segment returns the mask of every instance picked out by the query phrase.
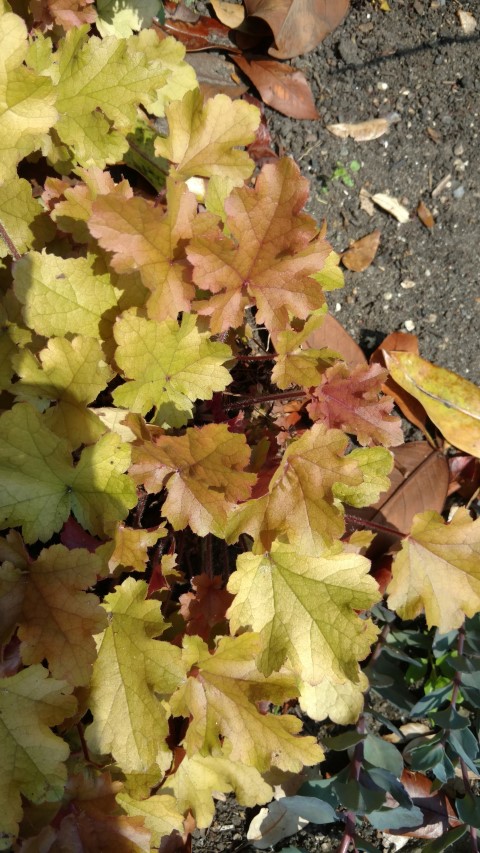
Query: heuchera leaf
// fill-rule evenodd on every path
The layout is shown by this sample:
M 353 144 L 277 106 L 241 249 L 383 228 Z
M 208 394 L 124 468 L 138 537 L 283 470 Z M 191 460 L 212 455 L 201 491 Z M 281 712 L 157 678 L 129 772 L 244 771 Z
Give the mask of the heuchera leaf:
M 267 494 L 241 504 L 232 514 L 227 527 L 228 541 L 236 541 L 241 532 L 247 532 L 252 536 L 259 551 L 268 550 L 275 538 L 286 536 L 291 544 L 300 544 L 303 553 L 329 545 L 344 532 L 343 512 L 335 498 L 360 506 L 370 502 L 374 495 L 388 488 L 389 482 L 387 476 L 392 466 L 392 457 L 384 448 L 359 449 L 345 456 L 348 440 L 344 433 L 337 430 L 328 430 L 323 424 L 317 423 L 299 439 L 289 445 L 269 484 Z
M 181 605 L 179 611 L 186 623 L 185 632 L 191 635 L 197 635 L 207 642 L 211 639 L 213 629 L 226 619 L 226 612 L 234 597 L 223 587 L 223 579 L 218 575 L 211 576 L 204 572 L 192 578 L 191 583 L 194 592 L 188 592 L 180 595 L 179 600 Z
M 14 274 L 14 292 L 23 307 L 23 313 L 26 324 L 38 333 L 47 336 L 63 336 L 68 333 L 85 335 L 95 338 L 99 338 L 99 323 L 103 314 L 115 305 L 119 294 L 112 285 L 108 274 L 96 275 L 93 269 L 94 259 L 78 258 L 63 258 L 57 255 L 33 252 L 24 255 L 15 265 Z
M 238 637 L 222 637 L 213 656 L 199 637 L 185 637 L 183 657 L 185 670 L 194 673 L 172 696 L 170 703 L 174 715 L 190 716 L 191 721 L 183 743 L 188 756 L 211 754 L 220 751 L 221 737 L 226 741 L 229 758 L 233 761 L 255 767 L 263 773 L 273 767 L 297 772 L 305 765 L 312 765 L 322 760 L 323 754 L 313 737 L 296 737 L 302 726 L 300 719 L 287 715 L 262 714 L 255 710 L 255 702 L 266 700 L 279 704 L 295 692 L 295 681 L 290 673 L 278 673 L 265 678 L 257 669 L 253 661 L 260 646 L 258 636 L 246 633 Z
M 108 562 L 109 569 L 112 574 L 119 567 L 136 570 L 141 572 L 145 571 L 148 554 L 148 548 L 154 547 L 158 540 L 166 536 L 167 532 L 164 526 L 149 530 L 127 527 L 122 523 L 116 526 L 114 537 L 115 546 Z
M 113 434 L 103 436 L 95 446 L 85 448 L 75 469 L 66 442 L 47 428 L 41 415 L 27 403 L 20 403 L 0 417 L 0 527 L 22 525 L 25 542 L 45 541 L 61 528 L 72 508 L 78 520 L 93 533 L 103 534 L 107 525 L 124 518 L 137 499 L 134 483 L 122 473 L 128 466 L 130 458 L 130 447 Z
M 194 532 L 202 536 L 211 533 L 222 537 L 229 512 L 238 501 L 248 498 L 256 476 L 243 471 L 250 461 L 250 452 L 244 436 L 229 432 L 227 424 L 210 424 L 200 428 L 188 429 L 184 436 L 160 436 L 154 441 L 133 447 L 133 464 L 129 472 L 136 483 L 142 483 L 149 493 L 155 493 L 166 487 L 169 494 L 162 508 L 162 513 L 177 531 L 189 525 Z
M 31 185 L 25 180 L 14 176 L 0 184 L 0 218 L 2 225 L 13 244 L 16 253 L 22 254 L 31 246 L 34 239 L 34 234 L 32 230 L 36 218 L 40 216 L 42 209 L 38 200 L 33 198 Z M 12 246 L 6 243 L 1 235 L 0 240 L 0 259 L 12 253 Z
M 83 444 L 93 443 L 107 430 L 101 421 L 86 405 L 93 401 L 113 377 L 113 371 L 105 361 L 101 347 L 96 339 L 77 336 L 70 341 L 64 338 L 50 338 L 46 348 L 39 353 L 37 358 L 27 348 L 13 357 L 12 362 L 19 379 L 12 387 L 12 393 L 16 394 L 18 400 L 27 400 L 34 404 L 49 401 L 58 401 L 56 405 L 45 411 L 44 423 L 59 436 L 66 439 L 73 450 Z
M 360 619 L 356 611 L 369 609 L 379 598 L 377 583 L 368 574 L 370 563 L 365 558 L 351 553 L 326 553 L 321 556 L 309 556 L 299 553 L 297 549 L 274 541 L 271 551 L 260 556 L 248 553 L 238 556 L 237 570 L 229 579 L 228 590 L 236 595 L 228 613 L 231 631 L 247 628 L 260 632 L 261 646 L 257 659 L 259 670 L 268 676 L 287 661 L 301 681 L 300 701 L 302 705 L 302 682 L 319 687 L 318 693 L 326 693 L 325 684 L 341 685 L 349 681 L 361 692 L 358 662 L 367 656 L 378 632 L 372 621 Z M 325 703 L 323 716 L 337 721 L 337 709 Z
M 51 673 L 56 678 L 63 679 L 74 686 L 88 684 L 96 654 L 95 644 L 92 635 L 100 632 L 106 625 L 105 615 L 96 596 L 84 592 L 89 586 L 93 586 L 102 569 L 101 559 L 82 548 L 69 550 L 62 545 L 55 545 L 42 551 L 35 561 L 16 560 L 17 574 L 17 584 L 22 597 L 21 611 L 18 615 L 18 636 L 21 641 L 21 658 L 26 665 L 40 663 L 46 658 Z M 11 573 L 11 564 L 5 563 L 0 569 L 0 579 Z
M 275 336 L 275 347 L 277 354 L 276 362 L 271 375 L 272 380 L 282 389 L 286 389 L 289 385 L 294 384 L 307 388 L 317 385 L 323 371 L 342 356 L 327 347 L 320 349 L 308 346 L 307 341 L 310 335 L 322 325 L 327 307 L 324 307 L 312 313 L 305 323 L 301 331 L 291 330 L 280 332 Z
M 176 319 L 179 312 L 189 310 L 194 290 L 181 242 L 192 237 L 192 224 L 197 211 L 197 201 L 184 184 L 167 183 L 168 212 L 163 211 L 151 202 L 139 196 L 128 199 L 121 198 L 118 193 L 100 196 L 93 206 L 93 213 L 88 224 L 89 230 L 103 248 L 113 252 L 112 266 L 119 274 L 139 270 L 143 283 L 152 293 L 147 303 L 148 315 L 157 320 L 169 318 Z
M 179 813 L 175 799 L 170 795 L 161 793 L 150 797 L 144 800 L 136 800 L 123 791 L 117 795 L 117 802 L 129 816 L 143 818 L 144 826 L 152 833 L 148 850 L 158 848 L 162 838 L 169 835 L 175 830 L 179 833 L 183 833 L 183 815 Z
M 97 12 L 93 4 L 94 0 L 31 0 L 29 7 L 35 21 L 46 25 L 49 30 L 53 23 L 67 31 L 75 27 L 79 27 L 86 23 L 95 23 L 97 16 Z
M 118 345 L 115 359 L 128 381 L 113 392 L 114 404 L 145 415 L 154 406 L 157 410 L 156 423 L 172 427 L 184 425 L 193 413 L 193 402 L 197 399 L 211 399 L 214 392 L 224 390 L 231 380 L 228 370 L 222 366 L 232 353 L 226 344 L 211 341 L 208 333 L 199 331 L 196 316 L 185 314 L 179 327 L 176 321 L 171 319 L 158 323 L 143 317 L 131 310 L 123 314 L 117 321 L 114 328 L 115 339 Z
M 225 95 L 221 94 L 209 99 L 202 108 L 202 96 L 199 89 L 188 92 L 181 100 L 172 102 L 166 109 L 170 135 L 165 139 L 159 138 L 155 144 L 155 155 L 165 158 L 176 165 L 175 174 L 185 179 L 193 176 L 214 177 L 228 177 L 237 185 L 241 185 L 253 172 L 254 164 L 245 151 L 238 150 L 239 146 L 245 146 L 253 141 L 260 121 L 260 114 L 256 107 L 239 100 L 232 101 Z
M 3 849 L 9 849 L 9 839 L 13 842 L 18 832 L 18 824 L 22 816 L 21 793 L 34 803 L 59 800 L 62 795 L 67 774 L 64 763 L 69 755 L 68 745 L 50 730 L 49 726 L 57 725 L 73 714 L 76 708 L 76 699 L 69 694 L 72 688 L 64 682 L 48 677 L 48 671 L 39 664 L 25 669 L 7 678 L 0 679 L 0 714 L 2 722 L 0 730 L 0 750 L 2 757 L 2 779 L 0 785 L 0 843 Z
M 160 611 L 159 602 L 153 599 L 146 601 L 147 583 L 127 578 L 122 585 L 104 598 L 104 605 L 109 613 L 109 625 L 100 641 L 91 684 L 90 706 L 94 720 L 85 732 L 89 748 L 96 754 L 111 754 L 124 772 L 146 771 L 154 764 L 165 770 L 169 765 L 171 756 L 165 740 L 168 733 L 167 715 L 160 698 L 169 696 L 184 678 L 185 671 L 180 658 L 180 650 L 173 645 L 153 638 L 162 634 L 166 626 Z
M 223 752 L 219 751 L 213 756 L 196 754 L 190 757 L 185 756 L 175 773 L 169 777 L 162 789 L 166 793 L 174 793 L 179 811 L 191 811 L 199 828 L 209 827 L 215 812 L 214 795 L 218 792 L 228 793 L 233 792 L 240 805 L 252 806 L 270 801 L 273 795 L 273 790 L 264 780 L 257 769 L 232 760 Z
M 211 331 L 218 332 L 242 325 L 245 307 L 254 304 L 258 307 L 257 322 L 264 323 L 271 332 L 284 330 L 289 324 L 289 314 L 303 319 L 324 304 L 323 288 L 310 276 L 322 267 L 331 250 L 329 245 L 311 217 L 301 211 L 308 197 L 308 183 L 292 160 L 284 158 L 278 162 L 264 166 L 253 189 L 246 187 L 233 190 L 225 203 L 229 237 L 219 227 L 217 217 L 207 213 L 197 218 L 194 225 L 194 238 L 186 250 L 193 267 L 193 277 L 198 286 L 213 293 L 208 302 L 200 303 L 199 313 L 211 316 Z
M 403 436 L 400 418 L 390 415 L 395 401 L 381 394 L 381 386 L 388 373 L 377 364 L 373 364 L 367 367 L 359 366 L 351 370 L 342 362 L 327 369 L 319 385 L 311 391 L 311 401 L 307 406 L 307 410 L 313 421 L 321 420 L 330 428 L 338 428 L 355 435 L 361 445 L 375 443 L 391 446 L 403 444 Z
M 58 65 L 54 72 L 57 97 L 56 105 L 61 116 L 55 127 L 56 132 L 77 163 L 86 167 L 93 165 L 104 168 L 107 163 L 118 162 L 128 146 L 125 134 L 134 129 L 138 105 L 148 99 L 154 99 L 157 91 L 166 81 L 169 75 L 160 58 L 147 57 L 142 53 L 138 35 L 126 39 L 110 37 L 101 40 L 88 35 L 88 27 L 82 26 L 71 30 L 59 47 L 56 57 Z
M 119 38 L 129 37 L 134 32 L 150 26 L 159 9 L 159 0 L 129 0 L 120 4 L 117 0 L 97 0 L 96 4 L 98 13 L 96 24 L 97 29 L 102 37 L 115 35 Z
M 3 4 L 0 8 L 0 182 L 14 178 L 17 163 L 39 147 L 42 134 L 46 133 L 59 117 L 55 107 L 55 95 L 50 77 L 37 74 L 23 64 L 28 52 L 27 29 L 25 22 L 15 14 L 4 11 Z
M 387 590 L 389 607 L 399 613 L 403 619 L 413 619 L 424 610 L 428 626 L 436 625 L 443 634 L 459 627 L 463 623 L 465 616 L 472 617 L 480 610 L 480 520 L 473 521 L 465 508 L 459 508 L 448 525 L 437 512 L 421 513 L 415 516 L 410 536 L 402 542 L 402 548 L 393 561 L 393 578 Z

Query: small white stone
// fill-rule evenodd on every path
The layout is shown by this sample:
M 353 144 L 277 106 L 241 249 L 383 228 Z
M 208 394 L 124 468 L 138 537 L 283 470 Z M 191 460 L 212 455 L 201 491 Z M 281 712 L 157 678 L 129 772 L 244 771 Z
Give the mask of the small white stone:
M 388 88 L 388 84 L 385 82 L 378 82 L 376 85 L 377 89 L 381 91 L 386 91 Z
M 388 292 L 384 294 L 384 298 L 386 301 L 390 301 L 393 297 L 393 293 L 389 292 Z
M 415 287 L 416 283 L 412 280 L 407 279 L 401 282 L 400 285 L 403 289 L 410 289 Z
M 408 332 L 412 332 L 415 328 L 415 323 L 411 320 L 407 320 L 404 322 L 404 326 L 405 328 Z
M 340 312 L 342 307 L 340 303 L 337 302 L 335 306 L 335 309 L 336 313 Z

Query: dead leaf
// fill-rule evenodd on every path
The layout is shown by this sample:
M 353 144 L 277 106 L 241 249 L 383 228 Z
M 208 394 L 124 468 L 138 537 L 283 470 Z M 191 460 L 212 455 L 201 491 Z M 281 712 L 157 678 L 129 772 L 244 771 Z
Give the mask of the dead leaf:
M 229 35 L 230 29 L 217 20 L 207 16 L 195 15 L 194 20 L 184 14 L 179 15 L 178 10 L 181 4 L 178 5 L 170 0 L 165 0 L 164 4 L 166 16 L 165 23 L 161 26 L 153 22 L 153 26 L 160 38 L 168 36 L 173 36 L 184 45 L 187 51 L 196 51 L 212 49 L 219 50 L 227 50 L 231 53 L 235 53 L 239 50 L 233 43 Z
M 480 457 L 480 388 L 462 377 L 444 368 L 438 367 L 414 354 L 402 352 L 393 352 L 386 354 L 387 367 L 397 383 L 420 402 L 433 422 L 449 443 L 467 453 Z
M 400 118 L 399 113 L 392 113 L 388 117 L 372 119 L 356 123 L 343 123 L 327 125 L 327 130 L 334 135 L 341 138 L 351 137 L 357 141 L 370 141 L 378 138 L 387 133 L 392 123 L 397 122 Z
M 425 227 L 429 229 L 433 228 L 435 222 L 432 213 L 421 199 L 417 208 L 417 215 Z
M 391 834 L 414 838 L 433 839 L 444 835 L 448 829 L 459 826 L 461 822 L 457 817 L 451 802 L 444 791 L 431 792 L 432 782 L 428 777 L 421 773 L 404 769 L 400 779 L 415 806 L 421 809 L 424 817 L 422 825 L 414 829 L 396 833 L 390 830 Z
M 292 118 L 303 119 L 317 119 L 318 115 L 311 90 L 302 72 L 286 64 L 262 58 L 247 57 L 240 55 L 236 55 L 232 58 L 238 66 L 257 88 L 264 102 L 279 112 Z
M 264 164 L 272 162 L 279 159 L 278 154 L 272 148 L 273 144 L 271 135 L 266 120 L 264 106 L 262 102 L 251 94 L 245 94 L 244 99 L 249 103 L 255 105 L 259 109 L 261 116 L 261 120 L 256 132 L 254 141 L 247 146 L 247 151 L 258 167 L 261 168 Z
M 367 364 L 367 360 L 362 350 L 340 323 L 331 314 L 327 313 L 321 326 L 309 335 L 305 342 L 306 346 L 316 349 L 329 348 L 339 352 L 346 363 L 350 367 Z
M 401 223 L 405 223 L 409 221 L 410 217 L 409 211 L 395 198 L 385 193 L 378 193 L 372 196 L 372 201 L 387 212 L 389 213 Z
M 429 445 L 426 441 L 416 441 L 393 448 L 394 467 L 390 476 L 390 488 L 374 506 L 352 511 L 353 515 L 376 524 L 380 524 L 398 532 L 398 536 L 386 533 L 379 533 L 368 552 L 370 558 L 384 552 L 397 542 L 399 537 L 410 530 L 413 518 L 417 513 L 429 510 L 442 511 L 448 489 L 449 475 L 448 464 L 443 454 Z
M 374 206 L 371 200 L 371 196 L 365 187 L 361 187 L 359 195 L 360 205 L 360 209 L 364 210 L 370 218 L 374 213 Z
M 235 66 L 222 55 L 208 51 L 202 52 L 193 52 L 186 55 L 186 60 L 195 70 L 196 74 L 204 100 L 213 97 L 217 94 L 225 94 L 234 99 L 239 97 L 247 91 L 247 86 L 242 83 L 235 82 L 233 78 Z
M 342 263 L 347 269 L 357 272 L 362 272 L 370 266 L 378 250 L 381 234 L 380 229 L 375 229 L 374 231 L 352 243 L 348 250 L 345 251 L 341 257 Z
M 220 22 L 231 29 L 235 29 L 241 25 L 245 17 L 245 12 L 243 6 L 240 4 L 228 2 L 225 0 L 211 0 L 211 4 Z
M 476 19 L 470 12 L 459 9 L 457 13 L 461 27 L 465 35 L 472 35 L 476 29 L 477 23 Z
M 428 418 L 424 407 L 419 401 L 405 390 L 389 376 L 383 386 L 382 390 L 392 396 L 405 417 L 422 431 L 426 438 L 430 438 L 426 428 Z M 370 361 L 379 363 L 386 367 L 385 353 L 393 351 L 401 351 L 419 354 L 418 339 L 416 335 L 400 332 L 394 332 L 387 336 L 371 356 Z
M 265 30 L 258 25 L 260 20 L 267 24 L 273 35 L 274 43 L 268 50 L 268 54 L 282 60 L 302 55 L 312 50 L 343 21 L 349 9 L 349 0 L 246 0 L 245 4 L 247 17 L 238 33 L 237 42 L 242 48 L 253 49 L 265 35 Z

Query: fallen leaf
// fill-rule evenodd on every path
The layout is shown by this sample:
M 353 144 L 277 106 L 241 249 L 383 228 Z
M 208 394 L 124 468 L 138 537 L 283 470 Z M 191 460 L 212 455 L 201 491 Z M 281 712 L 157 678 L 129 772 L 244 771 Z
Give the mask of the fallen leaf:
M 247 146 L 247 150 L 249 155 L 260 169 L 265 164 L 279 159 L 278 154 L 272 149 L 273 143 L 272 138 L 266 121 L 264 107 L 261 101 L 252 95 L 248 94 L 243 98 L 249 103 L 255 105 L 260 110 L 261 118 L 260 124 L 257 129 L 254 141 Z
M 258 27 L 258 19 L 266 23 L 273 34 L 274 43 L 268 50 L 269 55 L 282 59 L 292 58 L 307 53 L 312 50 L 344 20 L 349 8 L 349 0 L 272 0 L 246 0 L 245 5 L 247 17 L 237 37 L 237 42 L 240 46 L 253 48 L 264 35 L 264 30 Z
M 474 16 L 470 12 L 460 9 L 456 11 L 459 19 L 460 24 L 464 34 L 469 36 L 473 34 L 477 26 L 477 22 Z
M 371 196 L 369 192 L 363 187 L 361 187 L 359 195 L 360 205 L 360 209 L 364 210 L 370 217 L 374 214 L 374 206 L 371 200 Z
M 387 366 L 394 380 L 417 399 L 422 404 L 430 418 L 448 442 L 462 450 L 480 458 L 480 388 L 462 377 L 444 368 L 438 367 L 414 354 L 398 352 L 385 354 Z
M 352 243 L 348 250 L 345 251 L 342 256 L 342 263 L 346 268 L 356 272 L 362 272 L 370 266 L 377 252 L 380 243 L 381 231 L 376 228 L 374 231 Z
M 372 201 L 384 210 L 392 215 L 401 223 L 405 223 L 409 221 L 410 217 L 409 211 L 395 198 L 385 193 L 378 193 L 372 196 Z
M 400 836 L 416 838 L 433 839 L 444 835 L 449 828 L 459 826 L 461 822 L 457 818 L 455 811 L 450 800 L 444 791 L 431 792 L 432 782 L 428 777 L 421 773 L 404 769 L 401 776 L 400 780 L 411 798 L 414 805 L 421 809 L 424 819 L 421 826 L 410 830 L 402 831 Z M 399 838 L 393 830 L 391 836 Z
M 342 138 L 350 137 L 358 141 L 370 141 L 380 137 L 389 131 L 391 124 L 398 121 L 400 117 L 398 113 L 392 113 L 386 117 L 371 119 L 356 123 L 343 123 L 327 125 L 327 130 L 335 136 Z
M 322 325 L 311 333 L 305 341 L 305 346 L 311 348 L 320 350 L 324 348 L 334 349 L 340 353 L 347 366 L 352 368 L 358 365 L 367 365 L 367 360 L 362 350 L 350 335 L 332 314 L 327 313 L 324 318 Z
M 220 22 L 229 28 L 234 29 L 241 25 L 245 17 L 245 12 L 243 6 L 237 3 L 227 2 L 227 0 L 211 0 L 211 4 Z
M 389 376 L 385 382 L 383 390 L 392 396 L 405 417 L 422 431 L 426 438 L 430 439 L 426 428 L 427 420 L 427 414 L 421 403 L 405 390 Z M 387 336 L 371 356 L 370 361 L 379 363 L 386 367 L 385 355 L 392 351 L 401 351 L 410 352 L 419 355 L 418 339 L 416 335 L 400 332 L 394 332 Z
M 234 65 L 226 59 L 223 55 L 209 51 L 195 52 L 187 54 L 186 61 L 194 68 L 202 95 L 205 101 L 217 94 L 226 94 L 232 99 L 240 97 L 248 90 L 246 85 L 234 79 Z
M 219 21 L 208 16 L 195 15 L 193 20 L 186 20 L 184 15 L 175 15 L 173 11 L 177 9 L 177 3 L 166 1 L 165 5 L 166 19 L 162 27 L 154 22 L 153 27 L 161 39 L 171 35 L 182 43 L 188 51 L 193 51 L 213 49 L 217 50 L 222 49 L 234 53 L 238 50 L 232 42 L 229 35 L 229 28 Z M 178 4 L 180 8 L 182 4 Z
M 393 448 L 394 467 L 390 475 L 390 487 L 373 506 L 351 511 L 354 515 L 370 522 L 391 528 L 392 533 L 383 532 L 378 534 L 368 552 L 369 558 L 385 552 L 405 533 L 410 530 L 415 514 L 432 509 L 441 513 L 447 496 L 449 475 L 447 461 L 442 453 L 432 447 L 425 441 L 416 441 Z
M 434 219 L 432 213 L 421 199 L 417 208 L 417 215 L 425 227 L 429 229 L 433 228 L 434 224 Z
M 300 119 L 314 119 L 319 118 L 314 102 L 311 90 L 302 72 L 286 64 L 262 58 L 247 58 L 241 55 L 233 55 L 234 61 L 252 82 L 258 90 L 264 102 L 281 113 L 290 117 Z

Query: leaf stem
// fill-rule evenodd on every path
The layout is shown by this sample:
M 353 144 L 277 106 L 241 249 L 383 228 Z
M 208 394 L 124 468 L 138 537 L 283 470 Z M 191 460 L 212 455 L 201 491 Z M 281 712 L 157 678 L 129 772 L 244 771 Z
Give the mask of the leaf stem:
M 10 237 L 8 233 L 3 225 L 0 220 L 0 236 L 4 241 L 6 245 L 8 250 L 13 257 L 14 261 L 18 261 L 21 259 L 21 255 Z
M 368 528 L 394 536 L 397 538 L 407 538 L 408 534 L 400 532 L 395 528 L 355 516 L 349 513 L 344 514 L 345 521 L 353 525 L 357 525 L 361 527 Z
M 303 391 L 293 392 L 295 391 L 288 391 L 275 394 L 260 395 L 254 398 L 250 397 L 245 397 L 227 404 L 227 408 L 241 408 L 244 406 L 255 405 L 266 402 L 274 402 L 283 400 L 306 399 L 310 396 Z M 227 392 L 225 396 L 229 396 Z

